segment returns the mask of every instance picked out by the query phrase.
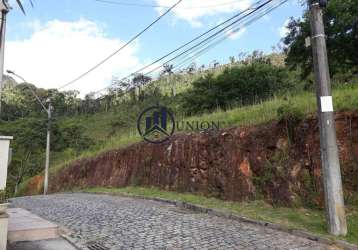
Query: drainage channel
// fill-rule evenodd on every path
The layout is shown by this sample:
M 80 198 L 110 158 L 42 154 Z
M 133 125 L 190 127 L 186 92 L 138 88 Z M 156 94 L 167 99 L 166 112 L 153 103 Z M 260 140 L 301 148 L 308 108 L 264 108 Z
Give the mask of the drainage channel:
M 87 249 L 92 250 L 109 250 L 111 249 L 105 246 L 100 242 L 88 242 L 86 245 Z
M 85 243 L 84 245 L 86 250 L 109 250 L 111 249 L 103 244 L 110 238 L 107 236 L 103 236 L 105 237 L 100 237 L 93 239 L 92 240 Z

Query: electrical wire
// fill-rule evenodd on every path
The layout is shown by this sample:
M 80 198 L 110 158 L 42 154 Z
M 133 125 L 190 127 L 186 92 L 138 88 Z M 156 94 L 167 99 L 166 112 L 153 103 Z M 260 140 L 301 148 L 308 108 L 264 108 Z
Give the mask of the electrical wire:
M 94 0 L 94 1 L 102 3 L 125 6 L 141 7 L 158 8 L 170 8 L 170 6 L 159 5 L 134 3 L 124 2 L 117 1 L 111 0 Z M 213 8 L 222 6 L 233 5 L 239 3 L 239 1 L 237 0 L 235 1 L 227 2 L 219 4 L 202 6 L 183 6 L 177 8 L 179 9 L 196 9 Z
M 119 53 L 119 52 L 130 44 L 140 36 L 148 30 L 161 19 L 166 15 L 180 3 L 184 0 L 180 0 L 177 2 L 161 15 L 144 29 L 136 35 L 126 43 L 118 49 L 101 61 L 87 71 L 77 77 L 71 81 L 63 85 L 58 88 L 59 90 L 71 85 L 87 75 L 102 65 L 114 56 Z
M 222 22 L 214 27 L 205 32 L 198 36 L 181 46 L 176 49 L 157 59 L 153 62 L 151 64 L 147 65 L 125 77 L 123 78 L 127 78 L 140 72 L 148 68 L 149 68 L 162 60 L 167 57 L 179 51 L 187 46 L 192 43 L 198 40 L 211 32 L 227 23 L 232 20 L 238 17 L 251 9 L 252 8 L 249 8 L 237 14 L 223 22 Z M 256 4 L 263 2 L 263 0 L 261 0 L 255 3 Z
M 179 57 L 185 54 L 203 44 L 209 39 L 213 38 L 225 31 L 232 26 L 236 24 L 240 21 L 254 13 L 264 7 L 268 4 L 274 0 L 268 0 L 250 12 L 239 18 L 226 26 L 210 36 L 204 40 L 191 47 L 178 55 L 167 61 L 163 64 L 163 65 L 168 64 Z M 155 68 L 147 73 L 145 74 L 150 74 L 154 72 L 158 69 L 162 67 L 162 64 L 161 66 Z
M 214 39 L 206 41 L 202 45 L 198 47 L 193 51 L 191 51 L 192 56 L 189 57 L 178 63 L 174 68 L 178 68 L 183 65 L 188 61 L 196 58 L 205 53 L 209 50 L 230 37 L 229 36 L 226 32 L 221 34 L 221 37 L 215 37 Z M 232 27 L 227 31 L 230 32 L 235 33 L 239 31 L 243 28 L 251 24 L 270 12 L 271 12 L 282 5 L 288 1 L 289 0 L 283 0 L 276 5 L 271 7 L 268 9 L 264 9 L 259 12 L 254 14 L 254 15 L 251 19 L 246 21 L 244 23 L 240 23 L 234 24 L 236 25 Z M 215 43 L 210 44 L 213 41 L 215 41 L 215 39 L 219 41 L 213 42 Z M 204 45 L 209 44 L 208 46 Z M 151 73 L 153 72 L 149 72 L 147 73 Z M 196 53 L 194 52 L 199 51 Z M 147 74 L 146 72 L 145 75 Z
M 224 28 L 220 30 L 222 32 L 216 32 L 215 35 L 224 34 L 224 37 L 222 37 L 217 41 L 212 44 L 209 43 L 213 41 L 214 35 L 209 37 L 182 53 L 167 61 L 162 65 L 142 75 L 147 75 L 152 73 L 159 69 L 164 65 L 177 59 L 184 55 L 186 53 L 190 52 L 194 49 L 198 50 L 198 52 L 181 62 L 173 68 L 178 68 L 178 66 L 182 65 L 189 60 L 196 58 L 214 47 L 220 43 L 228 38 L 228 34 L 226 32 L 229 27 L 230 29 L 229 31 L 234 33 L 247 26 L 251 24 L 279 7 L 289 0 L 280 1 L 277 5 L 269 7 L 268 9 L 264 9 L 257 13 L 255 13 L 261 9 L 269 3 L 273 1 L 267 1 L 259 6 L 250 14 L 244 16 L 246 17 L 254 13 L 254 17 L 242 24 L 238 22 L 244 18 L 240 18 Z M 113 84 L 105 88 L 93 93 L 97 94 L 107 89 L 113 85 Z M 133 74 L 120 80 L 121 81 L 126 79 Z M 208 46 L 204 47 L 206 44 L 210 44 Z M 205 48 L 199 50 L 199 49 L 203 47 Z M 231 27 L 233 26 L 236 27 L 236 28 Z M 254 8 L 249 8 L 252 9 Z
M 164 59 L 169 56 L 170 56 L 184 48 L 190 44 L 209 34 L 218 28 L 239 17 L 243 14 L 253 9 L 254 9 L 254 11 L 260 8 L 273 1 L 274 0 L 269 0 L 261 4 L 264 0 L 260 0 L 252 5 L 252 6 L 228 19 L 224 21 L 212 28 L 198 36 L 181 46 L 174 50 L 170 52 L 146 66 L 132 73 L 127 76 L 122 78 L 120 81 L 122 81 L 136 74 L 141 72 L 146 69 L 151 67 Z M 199 43 L 201 44 L 197 44 L 193 47 L 195 48 L 202 44 L 207 40 L 217 35 L 228 28 L 228 27 L 240 20 L 235 20 L 234 22 L 226 26 L 219 31 L 204 40 Z M 192 49 L 194 48 L 190 47 L 192 48 L 188 49 L 184 52 L 168 61 L 172 61 L 180 56 L 184 55 L 186 53 Z M 145 74 L 149 74 L 162 67 L 162 65 L 160 66 L 155 68 L 155 70 L 152 70 Z M 109 86 L 95 92 L 96 93 L 103 92 L 101 91 L 105 90 L 112 85 Z M 258 7 L 254 8 L 255 5 L 258 5 Z
M 111 4 L 117 5 L 128 6 L 141 7 L 158 8 L 170 8 L 167 6 L 160 5 L 146 4 L 141 4 L 135 3 L 123 2 L 108 0 L 93 0 L 96 2 Z
M 177 64 L 174 68 L 180 68 L 185 65 L 189 60 L 191 64 L 195 59 L 196 59 L 208 51 L 224 41 L 230 37 L 226 34 L 224 34 L 224 36 L 217 41 L 202 48 L 190 57 L 185 59 Z M 238 32 L 247 26 L 258 20 L 267 14 L 273 11 L 288 1 L 289 0 L 284 0 L 277 4 L 277 5 L 273 6 L 266 10 L 260 11 L 262 12 L 257 14 L 250 20 L 249 20 L 243 24 L 238 24 L 236 28 L 231 29 L 230 32 L 234 33 Z

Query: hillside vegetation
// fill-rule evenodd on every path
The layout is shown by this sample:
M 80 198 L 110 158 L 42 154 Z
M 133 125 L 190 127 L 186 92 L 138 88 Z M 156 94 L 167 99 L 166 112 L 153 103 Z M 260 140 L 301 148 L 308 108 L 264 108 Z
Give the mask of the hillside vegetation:
M 68 91 L 62 92 L 56 89 L 40 89 L 29 83 L 15 84 L 11 78 L 6 78 L 12 83 L 5 86 L 2 99 L 3 112 L 0 117 L 0 133 L 15 136 L 13 143 L 13 160 L 9 168 L 8 191 L 12 196 L 17 194 L 19 184 L 32 177 L 41 174 L 43 170 L 47 119 L 41 107 L 33 97 L 29 88 L 32 88 L 43 101 L 50 97 L 55 108 L 52 122 L 51 163 L 52 175 L 68 163 L 80 158 L 92 157 L 108 150 L 126 146 L 141 140 L 136 131 L 136 120 L 139 113 L 146 108 L 159 103 L 169 108 L 175 115 L 176 120 L 221 120 L 224 127 L 253 126 L 281 119 L 287 125 L 288 137 L 297 122 L 310 114 L 315 114 L 316 109 L 312 71 L 311 48 L 304 47 L 304 39 L 308 35 L 309 21 L 305 12 L 301 19 L 292 19 L 288 26 L 289 33 L 283 40 L 282 50 L 267 54 L 257 51 L 249 54 L 230 57 L 229 63 L 221 65 L 215 61 L 210 65 L 197 66 L 194 62 L 186 69 L 174 70 L 174 65 L 164 65 L 163 70 L 157 79 L 141 74 L 134 75 L 131 79 L 121 81 L 114 78 L 111 87 L 101 98 L 97 98 L 93 93 L 89 93 L 82 99 L 77 91 Z M 331 0 L 325 10 L 327 38 L 335 106 L 336 111 L 356 110 L 358 106 L 357 71 L 357 55 L 353 48 L 357 47 L 357 40 L 356 4 L 352 1 Z
M 136 122 L 138 114 L 147 107 L 160 104 L 169 108 L 175 115 L 176 120 L 195 120 L 220 121 L 223 127 L 252 126 L 276 120 L 296 118 L 302 119 L 306 115 L 315 113 L 316 108 L 314 91 L 312 82 L 308 79 L 300 79 L 296 71 L 289 71 L 286 67 L 273 65 L 268 57 L 261 54 L 254 53 L 243 61 L 222 66 L 212 71 L 191 73 L 167 76 L 148 84 L 134 88 L 132 92 L 119 94 L 115 93 L 108 97 L 98 100 L 88 96 L 83 100 L 77 98 L 74 92 L 59 92 L 55 90 L 49 90 L 37 89 L 38 94 L 44 98 L 51 95 L 54 101 L 54 114 L 55 118 L 52 122 L 51 169 L 52 174 L 70 162 L 79 158 L 95 156 L 104 151 L 126 146 L 141 140 L 136 130 Z M 22 83 L 6 90 L 4 99 L 8 101 L 7 112 L 2 114 L 8 121 L 0 121 L 0 133 L 14 135 L 15 139 L 13 145 L 15 154 L 9 172 L 9 193 L 16 193 L 21 182 L 30 177 L 42 173 L 43 167 L 47 120 L 44 113 L 33 111 L 42 110 Z M 333 93 L 336 111 L 353 110 L 358 107 L 358 89 L 355 78 L 353 77 L 344 83 L 335 81 L 333 87 Z M 167 77 L 171 78 L 168 92 Z
M 193 61 L 187 68 L 177 69 L 175 65 L 164 64 L 160 73 L 154 77 L 142 74 L 136 74 L 125 80 L 115 78 L 101 97 L 89 92 L 83 99 L 78 91 L 61 91 L 57 89 L 40 89 L 30 83 L 18 83 L 7 76 L 2 95 L 2 111 L 0 115 L 0 134 L 14 135 L 12 161 L 8 170 L 7 193 L 12 196 L 41 194 L 43 190 L 47 125 L 51 123 L 51 155 L 49 192 L 86 190 L 92 192 L 128 193 L 150 197 L 159 197 L 182 200 L 213 208 L 222 208 L 254 219 L 265 220 L 321 234 L 327 231 L 324 221 L 324 190 L 323 186 L 318 121 L 311 48 L 305 46 L 305 38 L 310 35 L 308 13 L 297 19 L 291 18 L 287 28 L 289 32 L 280 42 L 280 47 L 267 54 L 259 51 L 230 57 L 228 63 L 220 64 L 215 60 L 208 65 L 197 66 Z M 349 234 L 342 239 L 357 243 L 358 227 L 357 219 L 358 203 L 358 56 L 358 26 L 356 1 L 331 0 L 324 11 L 327 40 L 342 178 L 349 230 Z M 220 122 L 221 130 L 179 130 L 167 141 L 161 144 L 149 144 L 138 135 L 137 126 L 138 115 L 147 108 L 159 104 L 166 107 L 174 114 L 176 121 L 209 121 Z M 30 90 L 35 91 L 43 102 L 50 98 L 54 107 L 53 118 L 50 122 Z
M 59 127 L 70 127 L 74 124 L 82 129 L 82 136 L 91 140 L 91 144 L 86 150 L 78 151 L 70 147 L 61 152 L 56 152 L 52 153 L 52 158 L 51 175 L 56 175 L 57 171 L 68 165 L 75 160 L 86 158 L 94 157 L 104 152 L 115 149 L 123 148 L 132 144 L 142 141 L 136 130 L 136 124 L 137 114 L 141 112 L 141 107 L 136 107 L 137 110 L 133 112 L 127 112 L 128 107 L 124 107 L 114 111 L 97 113 L 92 115 L 84 115 L 62 119 L 59 123 Z M 303 118 L 308 115 L 315 116 L 316 110 L 316 99 L 314 93 L 306 91 L 295 95 L 288 95 L 277 97 L 252 105 L 238 107 L 225 111 L 218 109 L 212 112 L 198 115 L 185 117 L 187 121 L 193 120 L 222 121 L 223 128 L 238 127 L 250 127 L 284 119 L 291 116 Z M 335 111 L 349 111 L 358 110 L 358 85 L 353 84 L 335 88 L 333 92 L 335 107 Z M 149 103 L 144 106 L 155 104 L 155 101 L 151 104 Z M 284 113 L 279 111 L 283 109 Z M 25 184 L 22 188 L 26 188 Z

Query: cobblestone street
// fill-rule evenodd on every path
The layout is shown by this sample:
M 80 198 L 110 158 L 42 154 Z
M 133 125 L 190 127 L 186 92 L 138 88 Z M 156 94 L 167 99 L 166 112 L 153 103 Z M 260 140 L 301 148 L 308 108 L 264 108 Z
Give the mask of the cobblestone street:
M 277 231 L 250 224 L 199 213 L 195 213 L 189 210 L 182 210 L 172 205 L 154 201 L 101 195 L 75 193 L 77 194 L 58 194 L 54 195 L 17 198 L 13 200 L 12 207 L 19 207 L 24 208 L 42 217 L 65 227 L 73 232 L 71 236 L 76 242 L 84 247 L 88 246 L 92 249 L 304 249 L 308 250 L 315 249 L 327 249 L 327 247 L 318 243 Z

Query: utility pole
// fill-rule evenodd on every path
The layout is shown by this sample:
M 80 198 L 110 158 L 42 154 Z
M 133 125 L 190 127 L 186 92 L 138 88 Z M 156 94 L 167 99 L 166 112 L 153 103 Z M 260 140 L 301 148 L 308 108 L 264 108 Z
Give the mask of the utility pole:
M 46 195 L 48 191 L 48 182 L 49 174 L 50 154 L 50 147 L 51 127 L 51 117 L 52 107 L 51 100 L 49 97 L 46 101 L 47 104 L 48 102 L 48 108 L 46 108 L 45 104 L 44 104 L 34 90 L 30 87 L 28 87 L 28 88 L 41 106 L 43 110 L 47 113 L 48 117 L 47 130 L 46 153 L 45 169 L 44 186 L 44 195 Z M 7 73 L 15 76 L 19 78 L 25 83 L 27 83 L 27 82 L 24 78 L 17 74 L 13 71 L 7 69 Z
M 46 155 L 45 170 L 44 189 L 44 195 L 46 195 L 48 191 L 48 184 L 49 172 L 50 154 L 50 145 L 51 127 L 51 114 L 52 108 L 51 103 L 51 99 L 49 99 L 47 100 L 48 104 L 48 108 L 47 111 L 48 115 L 47 134 L 46 151 Z
M 332 96 L 326 44 L 326 38 L 324 29 L 322 8 L 327 4 L 327 0 L 308 0 L 310 11 L 311 38 L 316 88 L 320 134 L 321 156 L 323 175 L 325 199 L 326 216 L 329 232 L 334 235 L 347 235 L 347 228 L 344 204 L 342 183 L 336 133 Z
M 4 61 L 5 42 L 6 24 L 6 16 L 10 9 L 10 7 L 7 1 L 8 0 L 1 0 L 0 5 L 0 113 L 1 115 L 2 107 L 2 101 L 3 81 Z

